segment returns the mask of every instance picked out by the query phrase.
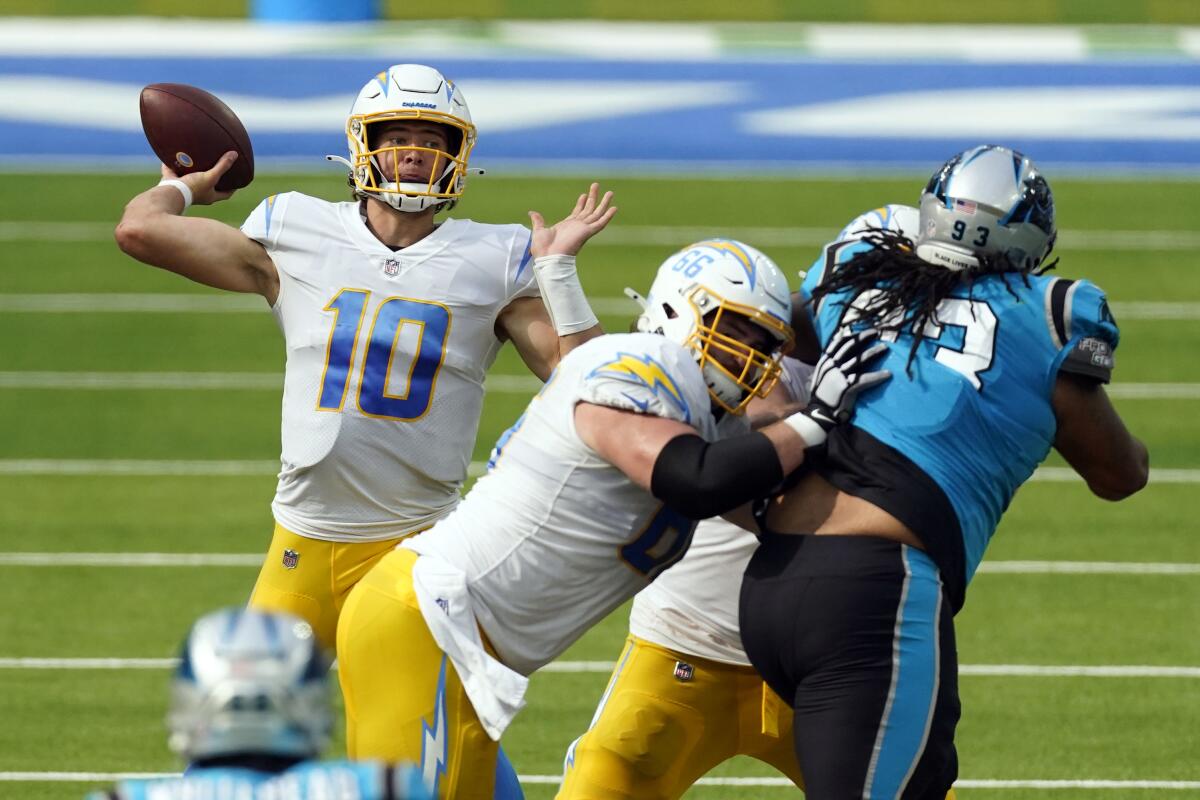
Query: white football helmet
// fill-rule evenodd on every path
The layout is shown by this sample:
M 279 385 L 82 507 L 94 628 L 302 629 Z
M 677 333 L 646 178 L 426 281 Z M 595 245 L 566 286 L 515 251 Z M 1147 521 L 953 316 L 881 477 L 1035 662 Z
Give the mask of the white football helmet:
M 916 253 L 923 260 L 956 271 L 978 267 L 980 255 L 1003 254 L 1018 268 L 1033 269 L 1043 262 L 1052 249 L 1056 236 L 1054 203 L 1049 185 L 1031 161 L 1019 152 L 1001 146 L 987 145 L 973 148 L 958 154 L 944 164 L 931 178 L 920 200 L 920 225 L 916 241 Z
M 244 608 L 230 608 L 205 615 L 194 624 L 183 646 L 180 664 L 173 678 L 167 724 L 170 733 L 169 745 L 189 762 L 213 757 L 246 754 L 308 758 L 318 755 L 328 743 L 333 724 L 328 681 L 330 662 L 317 642 L 309 624 L 291 615 Z
M 418 212 L 440 204 L 444 210 L 451 209 L 464 190 L 468 161 L 476 139 L 476 133 L 465 98 L 455 84 L 431 67 L 413 64 L 400 64 L 378 74 L 363 87 L 352 106 L 346 125 L 350 157 L 351 181 L 357 195 L 377 198 L 400 211 Z M 446 127 L 449 140 L 449 153 L 418 145 L 372 149 L 370 131 L 372 124 L 396 120 L 405 120 L 433 122 Z M 418 151 L 434 161 L 428 182 L 406 182 L 401 180 L 400 169 L 404 151 Z M 392 151 L 394 168 L 391 175 L 383 175 L 377 156 L 386 151 Z
M 729 412 L 739 414 L 753 396 L 765 396 L 779 378 L 781 352 L 789 348 L 792 341 L 790 291 L 785 277 L 773 261 L 755 248 L 734 240 L 712 239 L 694 243 L 670 257 L 660 266 L 647 297 L 643 300 L 630 293 L 643 304 L 643 311 L 636 323 L 637 330 L 662 334 L 693 351 L 715 404 Z M 739 315 L 765 330 L 767 346 L 744 342 L 721 324 L 726 315 Z M 721 363 L 722 359 L 742 366 L 732 369 Z

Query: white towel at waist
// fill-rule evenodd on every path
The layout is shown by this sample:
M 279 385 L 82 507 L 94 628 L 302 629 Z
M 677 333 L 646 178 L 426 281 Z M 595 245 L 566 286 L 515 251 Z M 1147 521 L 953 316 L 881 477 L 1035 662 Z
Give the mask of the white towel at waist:
M 465 574 L 456 567 L 436 557 L 421 555 L 414 564 L 412 574 L 414 587 L 421 612 L 437 644 L 449 657 L 485 730 L 494 741 L 498 740 L 515 715 L 523 707 L 528 678 L 512 670 L 488 653 L 484 647 L 467 588 Z

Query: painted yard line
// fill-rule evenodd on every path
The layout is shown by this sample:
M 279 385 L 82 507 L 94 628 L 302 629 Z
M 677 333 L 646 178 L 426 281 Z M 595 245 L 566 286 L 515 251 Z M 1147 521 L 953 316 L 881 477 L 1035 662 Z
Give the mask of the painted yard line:
M 1068 779 L 1040 780 L 961 779 L 955 782 L 955 788 L 986 789 L 1011 789 L 1022 788 L 1045 789 L 1135 789 L 1188 790 L 1200 788 L 1200 781 L 1128 780 Z M 0 782 L 114 782 L 129 780 L 179 777 L 180 773 L 88 772 L 0 772 Z M 790 779 L 779 777 L 706 777 L 698 780 L 696 785 L 709 786 L 762 787 L 794 788 Z M 528 785 L 559 785 L 562 775 L 518 775 L 520 783 Z
M 960 674 L 966 676 L 1009 677 L 1159 678 L 1200 678 L 1200 667 L 1157 666 L 1149 665 L 1070 665 L 964 664 L 959 667 Z M 59 657 L 0 657 L 0 669 L 21 670 L 159 670 L 172 669 L 179 663 L 177 658 L 81 658 Z M 556 661 L 546 665 L 539 672 L 567 674 L 608 674 L 614 669 L 615 661 Z
M 274 475 L 279 473 L 279 463 L 275 461 L 257 460 L 220 460 L 56 459 L 0 459 L 0 475 L 28 475 L 51 476 L 70 475 L 93 476 L 203 476 Z M 1200 469 L 1152 469 L 1149 477 L 1152 484 L 1187 484 L 1200 483 Z M 1073 482 L 1081 480 L 1072 469 L 1061 467 L 1041 467 L 1030 480 L 1034 482 Z M 486 473 L 486 462 L 477 461 L 469 463 L 468 472 L 469 477 L 478 477 Z
M 61 476 L 66 475 L 95 476 L 202 476 L 207 477 L 261 475 L 277 475 L 280 468 L 279 461 L 235 460 L 199 460 L 195 461 L 119 459 L 115 460 L 59 459 L 9 459 L 0 461 L 0 474 Z
M 114 552 L 95 553 L 73 552 L 0 552 L 0 566 L 61 567 L 93 566 L 98 567 L 257 567 L 261 565 L 262 553 L 202 553 Z M 1108 575 L 1128 574 L 1151 575 L 1200 575 L 1200 563 L 1128 562 L 1097 562 L 1010 560 L 1006 561 L 984 561 L 979 568 L 979 573 L 1014 574 L 1085 574 Z
M 262 299 L 251 295 L 225 294 L 106 293 L 15 293 L 0 295 L 0 311 L 18 313 L 246 313 L 264 314 L 268 309 Z M 1200 319 L 1200 302 L 1137 301 L 1111 303 L 1113 314 L 1121 320 L 1171 321 Z M 626 297 L 602 296 L 590 298 L 590 304 L 598 315 L 631 317 L 637 310 L 636 304 Z
M 21 552 L 0 553 L 0 566 L 65 567 L 260 567 L 263 560 L 263 553 L 232 553 L 218 554 L 196 553 L 166 553 L 144 552 L 137 553 Z
M 283 373 L 241 372 L 108 372 L 0 371 L 0 388 L 23 389 L 120 390 L 222 390 L 281 391 L 283 384 Z M 542 382 L 532 375 L 496 375 L 487 377 L 486 387 L 489 392 L 531 394 L 542 388 Z M 1200 384 L 1196 384 L 1198 397 L 1200 395 Z
M 239 372 L 70 372 L 48 371 L 0 371 L 0 388 L 34 390 L 170 390 L 281 391 L 283 383 L 283 373 Z M 1200 383 L 1119 383 L 1107 387 L 1108 395 L 1120 399 L 1200 399 Z M 489 392 L 509 394 L 531 394 L 541 389 L 542 382 L 532 375 L 495 375 L 487 377 L 486 388 Z
M 978 573 L 1015 574 L 1102 574 L 1106 575 L 1127 574 L 1181 575 L 1200 575 L 1200 563 L 1112 562 L 1038 561 L 1009 560 L 1011 561 L 985 561 L 980 564 Z
M 1151 468 L 1149 482 L 1157 484 L 1188 484 L 1200 482 L 1200 469 L 1157 469 Z M 1082 480 L 1073 469 L 1062 467 L 1040 467 L 1030 479 L 1035 482 L 1073 482 Z
M 729 228 L 688 226 L 616 225 L 592 240 L 588 246 L 651 246 L 678 247 L 716 235 L 743 240 L 764 248 L 772 246 L 821 246 L 830 241 L 838 232 L 836 228 L 749 226 Z M 1060 232 L 1058 246 L 1069 250 L 1190 251 L 1200 248 L 1200 232 L 1184 230 L 1132 230 L 1086 231 L 1075 230 Z M 112 242 L 114 225 L 107 222 L 64 222 L 31 220 L 0 222 L 0 242 L 28 241 L 53 243 L 62 242 Z

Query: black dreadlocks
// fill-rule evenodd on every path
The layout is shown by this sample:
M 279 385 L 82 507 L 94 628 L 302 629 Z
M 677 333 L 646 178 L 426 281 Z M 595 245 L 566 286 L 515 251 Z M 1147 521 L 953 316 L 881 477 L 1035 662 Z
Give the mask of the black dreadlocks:
M 940 324 L 937 314 L 938 305 L 953 291 L 965 286 L 968 300 L 973 299 L 974 282 L 987 275 L 1001 275 L 1010 294 L 1017 297 L 1009 282 L 1009 276 L 1017 276 L 1028 288 L 1030 275 L 1040 275 L 1056 267 L 1057 259 L 1045 265 L 1016 266 L 1005 254 L 979 255 L 979 267 L 956 272 L 925 261 L 916 255 L 914 241 L 895 231 L 871 227 L 861 239 L 873 247 L 857 254 L 826 276 L 813 291 L 810 303 L 815 307 L 823 298 L 847 290 L 852 293 L 847 303 L 853 303 L 858 319 L 882 331 L 906 331 L 914 335 L 906 366 L 906 373 L 911 376 L 911 366 L 928 322 Z M 864 298 L 858 299 L 867 290 L 875 290 Z

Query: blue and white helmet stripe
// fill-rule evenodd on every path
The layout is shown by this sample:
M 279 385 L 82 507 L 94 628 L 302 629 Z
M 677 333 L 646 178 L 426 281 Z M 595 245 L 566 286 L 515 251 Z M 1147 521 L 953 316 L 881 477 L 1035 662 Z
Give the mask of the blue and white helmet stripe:
M 172 686 L 172 703 L 167 719 L 172 747 L 191 761 L 225 755 L 248 753 L 302 757 L 314 756 L 326 745 L 332 726 L 328 682 L 329 660 L 316 641 L 311 626 L 295 616 L 243 608 L 228 608 L 206 615 L 196 622 L 184 644 Z

